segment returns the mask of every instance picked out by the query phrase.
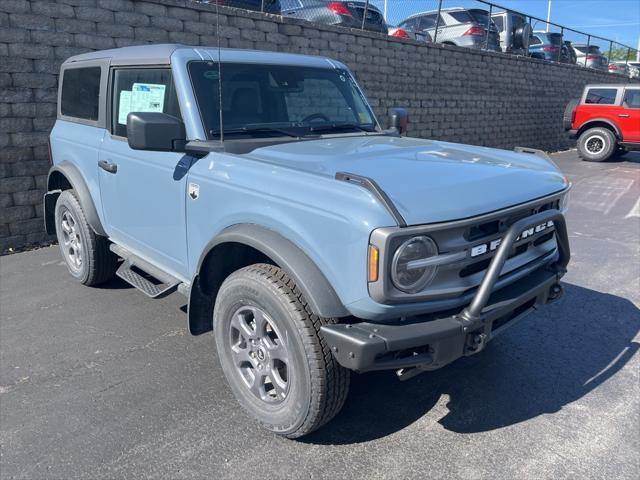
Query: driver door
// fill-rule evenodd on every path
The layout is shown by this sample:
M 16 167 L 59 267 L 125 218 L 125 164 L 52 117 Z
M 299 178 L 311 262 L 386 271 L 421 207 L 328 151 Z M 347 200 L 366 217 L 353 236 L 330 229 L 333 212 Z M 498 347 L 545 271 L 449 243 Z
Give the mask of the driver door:
M 110 75 L 111 89 L 111 118 L 110 131 L 105 137 L 99 155 L 100 186 L 106 230 L 112 240 L 177 277 L 187 278 L 186 221 L 185 217 L 186 177 L 192 158 L 182 153 L 132 150 L 127 143 L 126 119 L 129 112 L 153 111 L 166 113 L 181 118 L 178 102 L 170 68 L 166 67 L 140 68 L 113 68 Z

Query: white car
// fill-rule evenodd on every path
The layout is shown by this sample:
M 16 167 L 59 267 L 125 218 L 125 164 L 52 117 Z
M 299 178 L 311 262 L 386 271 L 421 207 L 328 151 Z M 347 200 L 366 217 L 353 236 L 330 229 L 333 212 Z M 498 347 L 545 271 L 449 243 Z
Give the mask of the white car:
M 628 66 L 626 62 L 622 61 L 617 61 L 608 63 L 608 69 L 609 73 L 613 73 L 619 75 L 630 76 L 630 71 Z
M 632 78 L 640 78 L 640 61 L 634 61 L 636 62 L 629 61 L 631 62 L 628 62 L 629 73 L 629 77 Z

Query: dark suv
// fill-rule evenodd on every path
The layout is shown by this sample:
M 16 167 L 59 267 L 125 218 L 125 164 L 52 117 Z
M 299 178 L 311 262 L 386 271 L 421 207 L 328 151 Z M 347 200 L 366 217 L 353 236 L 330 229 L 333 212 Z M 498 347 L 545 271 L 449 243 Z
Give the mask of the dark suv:
M 529 51 L 532 56 L 549 61 L 560 62 L 561 58 L 563 42 L 563 35 L 560 33 L 540 31 L 535 31 L 531 36 L 529 44 Z

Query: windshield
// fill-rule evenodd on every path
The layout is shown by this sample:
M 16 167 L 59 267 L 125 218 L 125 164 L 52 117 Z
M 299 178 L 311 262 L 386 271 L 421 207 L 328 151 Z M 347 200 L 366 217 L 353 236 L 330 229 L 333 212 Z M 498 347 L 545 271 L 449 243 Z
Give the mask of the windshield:
M 224 135 L 243 136 L 300 136 L 323 133 L 349 133 L 357 131 L 374 131 L 376 126 L 372 112 L 348 71 L 338 69 L 277 65 L 226 63 L 220 65 L 222 84 L 222 97 L 219 91 L 219 71 L 217 62 L 193 61 L 188 66 L 197 101 L 205 128 L 210 139 L 220 139 L 220 99 L 222 103 Z

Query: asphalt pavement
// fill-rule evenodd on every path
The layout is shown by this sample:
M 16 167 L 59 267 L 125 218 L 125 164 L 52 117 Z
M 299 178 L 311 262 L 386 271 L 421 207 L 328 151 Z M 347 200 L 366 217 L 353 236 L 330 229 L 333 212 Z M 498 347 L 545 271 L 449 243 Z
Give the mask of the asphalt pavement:
M 345 409 L 327 426 L 302 440 L 290 441 L 265 432 L 240 409 L 223 379 L 211 333 L 194 338 L 187 332 L 184 297 L 178 294 L 154 301 L 118 280 L 94 290 L 75 283 L 67 273 L 56 246 L 0 257 L 0 477 L 33 479 L 148 478 L 270 479 L 275 478 L 465 478 L 597 478 L 636 479 L 640 477 L 640 278 L 640 152 L 603 165 L 580 162 L 573 151 L 552 156 L 574 184 L 568 223 L 573 255 L 562 301 L 533 314 L 490 344 L 484 352 L 402 383 L 390 372 L 355 375 Z

